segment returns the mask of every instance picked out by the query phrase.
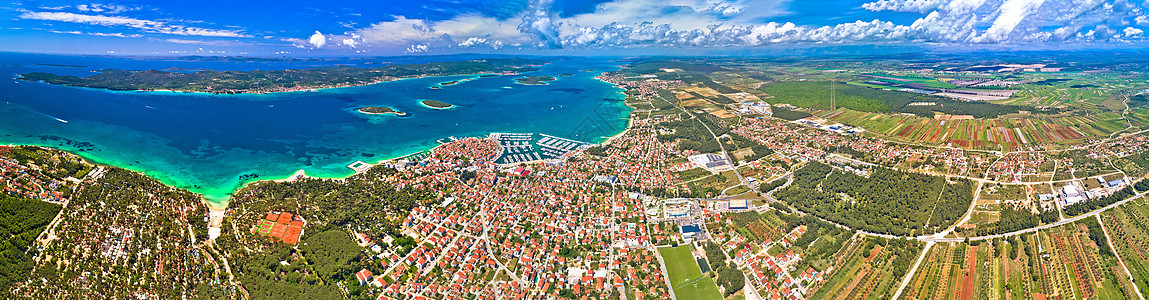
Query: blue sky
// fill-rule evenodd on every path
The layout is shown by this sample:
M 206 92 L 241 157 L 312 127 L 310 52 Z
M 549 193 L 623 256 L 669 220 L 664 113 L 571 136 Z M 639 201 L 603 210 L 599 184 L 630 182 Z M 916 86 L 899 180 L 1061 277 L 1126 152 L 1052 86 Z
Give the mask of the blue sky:
M 871 1 L 703 0 L 541 0 L 473 1 L 451 0 L 411 1 L 119 1 L 111 2 L 18 0 L 0 4 L 0 51 L 96 54 L 164 54 L 293 55 L 299 56 L 437 54 L 468 52 L 551 54 L 635 53 L 639 54 L 728 52 L 798 46 L 883 45 L 946 49 L 1009 48 L 1071 48 L 1143 47 L 1149 21 L 1148 0 L 875 0 Z

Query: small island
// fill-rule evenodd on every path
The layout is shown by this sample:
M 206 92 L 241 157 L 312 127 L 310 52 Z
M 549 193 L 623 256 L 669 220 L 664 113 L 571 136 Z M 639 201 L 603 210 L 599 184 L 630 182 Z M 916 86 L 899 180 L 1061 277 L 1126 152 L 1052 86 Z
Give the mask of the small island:
M 420 104 L 427 107 L 434 109 L 448 109 L 454 107 L 454 105 L 440 101 L 432 100 L 426 99 L 428 100 L 424 100 L 420 101 Z
M 558 76 L 563 77 L 568 77 L 573 76 L 573 74 L 567 73 L 561 73 L 563 74 L 559 74 Z
M 457 84 L 463 81 L 459 80 L 453 80 L 451 81 L 443 82 L 439 83 L 439 85 L 444 86 L 448 86 Z
M 389 114 L 399 116 L 406 116 L 407 114 L 403 112 L 398 111 L 392 108 L 384 106 L 368 106 L 364 107 L 360 107 L 357 111 L 364 114 L 374 115 L 378 115 Z
M 490 78 L 497 77 L 500 75 L 490 74 L 482 74 L 484 75 L 479 75 L 478 78 Z
M 558 79 L 550 76 L 529 76 L 525 77 L 514 78 L 518 84 L 529 85 L 547 85 L 549 81 L 554 81 Z

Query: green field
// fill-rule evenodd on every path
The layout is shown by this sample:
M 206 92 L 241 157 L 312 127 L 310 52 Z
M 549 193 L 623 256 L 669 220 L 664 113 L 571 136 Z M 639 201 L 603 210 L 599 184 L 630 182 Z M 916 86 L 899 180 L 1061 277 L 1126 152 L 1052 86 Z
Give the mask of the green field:
M 722 299 L 716 284 L 711 277 L 704 277 L 693 282 L 675 287 L 674 292 L 677 299 Z
M 682 299 L 721 299 L 721 296 L 716 285 L 712 279 L 708 277 L 704 277 L 699 267 L 691 254 L 691 246 L 683 245 L 685 246 L 659 248 L 659 253 L 662 257 L 666 265 L 666 269 L 674 292 L 677 298 Z

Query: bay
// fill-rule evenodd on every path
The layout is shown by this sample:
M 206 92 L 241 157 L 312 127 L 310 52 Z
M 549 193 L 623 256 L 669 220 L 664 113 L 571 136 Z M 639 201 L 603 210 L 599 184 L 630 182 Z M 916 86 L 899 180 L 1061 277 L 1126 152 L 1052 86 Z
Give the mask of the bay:
M 547 85 L 523 85 L 515 83 L 512 76 L 481 78 L 476 75 L 417 78 L 356 87 L 273 94 L 217 95 L 202 93 L 116 91 L 58 86 L 10 79 L 0 80 L 0 144 L 25 144 L 55 147 L 74 152 L 95 162 L 141 171 L 167 184 L 204 194 L 212 206 L 226 206 L 230 193 L 250 181 L 285 178 L 300 169 L 315 177 L 345 177 L 354 172 L 345 166 L 357 160 L 374 162 L 426 150 L 438 145 L 437 140 L 449 137 L 483 136 L 492 132 L 535 132 L 594 143 L 625 130 L 630 108 L 624 105 L 622 90 L 593 78 L 602 72 L 617 69 L 618 62 L 593 58 L 556 58 L 552 63 L 520 76 L 553 76 L 559 78 Z M 102 68 L 136 69 L 200 68 L 239 70 L 313 67 L 318 62 L 284 63 L 241 62 L 214 62 L 0 53 L 0 71 L 14 79 L 16 74 L 36 71 L 87 76 Z M 387 106 L 410 114 L 404 117 L 388 115 L 365 115 L 354 111 L 361 106 Z M 419 104 L 424 98 L 455 104 L 453 109 L 437 110 Z M 438 83 L 468 79 L 458 84 L 442 86 Z M 429 60 L 451 60 L 440 56 Z

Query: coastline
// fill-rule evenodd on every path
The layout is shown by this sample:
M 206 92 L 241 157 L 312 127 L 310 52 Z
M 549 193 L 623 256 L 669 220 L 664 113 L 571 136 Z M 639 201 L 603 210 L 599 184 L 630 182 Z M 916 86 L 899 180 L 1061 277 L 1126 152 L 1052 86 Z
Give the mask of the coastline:
M 284 93 L 313 92 L 334 89 L 362 87 L 377 84 L 404 80 L 441 77 L 464 76 L 474 76 L 493 75 L 500 76 L 504 74 L 492 73 L 468 73 L 466 74 L 434 75 L 421 75 L 405 77 L 389 77 L 376 80 L 369 83 L 348 85 L 344 86 L 325 86 L 285 88 L 284 90 L 268 91 L 219 92 L 191 91 L 163 89 L 150 89 L 118 90 L 102 88 L 49 83 L 42 81 L 34 81 L 19 79 L 22 77 L 14 77 L 13 79 L 55 86 L 88 89 L 108 92 L 129 93 L 167 93 L 190 94 L 197 94 L 218 96 L 235 95 L 268 95 Z M 476 79 L 478 78 L 465 79 L 453 85 Z M 521 73 L 505 74 L 511 76 L 516 76 Z
M 231 199 L 235 192 L 245 189 L 250 185 L 262 181 L 280 181 L 294 177 L 305 170 L 300 168 L 292 174 L 280 173 L 268 174 L 263 172 L 259 172 L 261 176 L 252 178 L 241 176 L 227 180 L 220 186 L 227 185 L 231 187 L 216 187 L 206 188 L 170 175 L 161 170 L 148 169 L 125 162 L 98 156 L 76 148 L 54 144 L 31 142 L 21 142 L 13 145 L 26 145 L 57 149 L 77 155 L 93 165 L 113 167 L 124 169 L 150 177 L 172 188 L 183 189 L 200 195 L 209 209 L 222 211 L 230 207 Z M 428 145 L 420 147 L 410 147 L 408 152 L 372 160 L 361 159 L 374 164 L 389 161 L 438 148 L 442 144 Z M 303 175 L 308 178 L 337 180 L 348 178 L 357 174 L 352 170 L 343 168 L 333 172 L 321 172 L 317 176 Z M 229 94 L 220 94 L 203 92 L 159 91 L 121 91 L 86 87 L 68 86 L 66 87 L 96 90 L 111 93 L 181 93 L 225 96 Z M 628 112 L 626 116 L 627 126 L 618 133 L 608 138 L 604 136 L 594 137 L 591 141 L 601 139 L 606 142 L 629 131 L 633 123 Z M 594 78 L 594 80 L 602 84 L 609 84 L 616 95 L 625 96 L 622 90 L 613 84 Z M 471 75 L 450 75 L 401 78 L 392 81 L 430 77 L 461 76 L 475 76 Z M 447 108 L 437 108 L 424 105 L 426 107 L 439 110 L 456 108 L 457 104 Z M 623 104 L 633 112 L 634 108 L 624 102 Z M 244 172 L 258 172 L 255 170 L 247 170 Z M 242 94 L 230 94 L 241 96 L 252 92 Z M 63 86 L 51 84 L 44 83 L 51 86 Z M 227 184 L 231 182 L 236 184 Z
M 457 105 L 447 103 L 451 106 L 445 107 L 436 107 L 425 104 L 423 101 L 428 99 L 424 99 L 419 101 L 418 104 L 426 108 L 437 110 L 447 110 L 452 109 L 458 107 Z
M 400 117 L 409 115 L 408 114 L 408 113 L 396 110 L 392 108 L 388 107 L 387 108 L 391 109 L 391 111 L 385 112 L 368 112 L 363 110 L 369 107 L 362 107 L 357 109 L 356 108 L 356 112 L 367 115 L 389 115 L 400 116 Z

